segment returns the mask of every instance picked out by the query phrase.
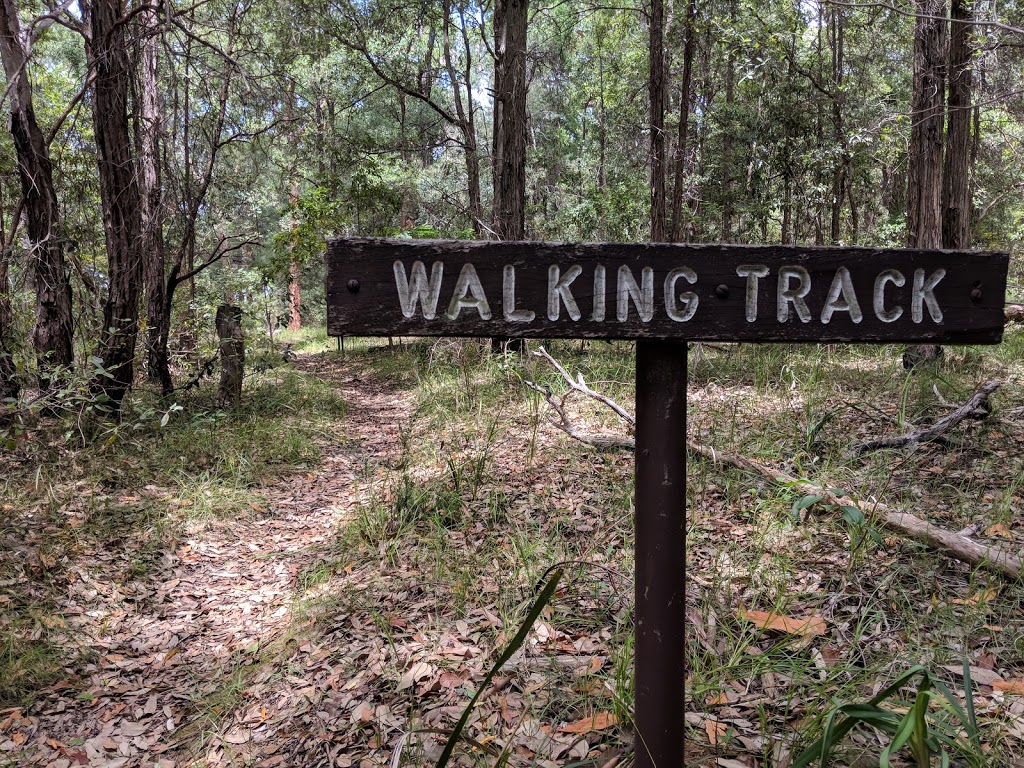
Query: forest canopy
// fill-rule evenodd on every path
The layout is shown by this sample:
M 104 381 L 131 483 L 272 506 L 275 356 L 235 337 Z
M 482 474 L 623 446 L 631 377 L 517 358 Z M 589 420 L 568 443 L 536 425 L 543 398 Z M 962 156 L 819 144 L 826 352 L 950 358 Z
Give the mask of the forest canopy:
M 1014 3 L 918 0 L 914 3 L 683 1 L 608 6 L 579 2 L 320 2 L 50 2 L 2 1 L 0 23 L 9 131 L 0 133 L 0 398 L 56 389 L 75 376 L 91 378 L 90 392 L 116 408 L 143 371 L 166 395 L 200 366 L 219 304 L 242 306 L 246 322 L 269 332 L 324 321 L 323 262 L 326 238 L 339 235 L 590 241 L 672 241 L 979 248 L 1018 251 L 1023 237 L 1024 19 Z

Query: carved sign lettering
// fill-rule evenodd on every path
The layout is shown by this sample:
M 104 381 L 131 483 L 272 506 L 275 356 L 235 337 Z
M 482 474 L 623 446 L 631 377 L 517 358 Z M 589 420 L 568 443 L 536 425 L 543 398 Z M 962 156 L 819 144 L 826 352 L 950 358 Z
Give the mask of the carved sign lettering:
M 571 244 L 361 239 L 336 239 L 329 242 L 327 284 L 328 330 L 331 335 L 380 335 L 645 338 L 743 341 L 932 341 L 950 343 L 997 343 L 1001 337 L 1008 255 L 992 253 L 849 248 L 652 244 Z

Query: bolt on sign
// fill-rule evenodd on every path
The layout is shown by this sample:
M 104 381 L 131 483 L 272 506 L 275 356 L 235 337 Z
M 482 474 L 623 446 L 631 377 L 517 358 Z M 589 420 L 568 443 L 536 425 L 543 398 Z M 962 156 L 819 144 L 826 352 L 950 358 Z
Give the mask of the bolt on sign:
M 682 766 L 684 762 L 686 413 L 686 341 L 998 343 L 1002 337 L 1008 254 L 889 249 L 667 244 L 556 244 L 552 243 L 335 239 L 328 243 L 327 294 L 328 332 L 332 335 L 496 336 L 500 337 L 636 339 L 635 512 L 635 765 L 639 768 Z
M 327 286 L 328 330 L 331 335 L 497 336 L 539 338 L 634 338 L 738 341 L 879 342 L 995 343 L 1001 338 L 1008 255 L 991 253 L 847 248 L 658 244 L 566 244 L 503 242 L 336 239 L 329 244 Z

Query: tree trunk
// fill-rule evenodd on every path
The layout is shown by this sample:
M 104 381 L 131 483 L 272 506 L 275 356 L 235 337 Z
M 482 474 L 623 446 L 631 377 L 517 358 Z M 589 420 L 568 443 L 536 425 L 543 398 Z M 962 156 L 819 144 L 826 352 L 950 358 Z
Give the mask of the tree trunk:
M 297 332 L 301 330 L 301 285 L 300 281 L 301 271 L 300 265 L 293 259 L 289 265 L 289 316 L 288 331 Z
M 671 240 L 676 243 L 682 239 L 682 205 L 684 184 L 686 176 L 686 168 L 689 116 L 691 107 L 692 67 L 696 36 L 695 32 L 696 4 L 695 0 L 688 0 L 684 25 L 685 41 L 683 55 L 683 66 L 680 98 L 678 134 L 675 152 L 675 162 L 672 207 L 672 221 Z
M 946 44 L 945 0 L 916 0 L 917 15 L 915 24 L 913 98 L 911 114 L 912 125 L 909 152 L 908 208 L 907 229 L 908 246 L 922 248 L 940 248 L 942 239 L 941 210 Z
M 289 197 L 289 205 L 295 216 L 291 226 L 293 233 L 298 227 L 298 203 L 300 196 L 300 189 L 297 174 L 299 131 L 295 115 L 297 102 L 294 81 L 291 81 L 286 108 L 286 120 L 292 127 L 291 140 L 292 152 L 288 170 L 288 176 L 292 182 Z M 289 301 L 289 331 L 296 332 L 301 331 L 301 265 L 294 254 L 295 248 L 294 244 L 290 246 L 288 295 Z
M 165 255 L 163 236 L 162 194 L 160 172 L 160 151 L 163 118 L 158 85 L 158 21 L 155 8 L 146 6 L 140 14 L 141 50 L 139 73 L 139 89 L 141 93 L 141 121 L 139 141 L 142 244 L 142 252 L 145 259 L 144 278 L 146 299 L 148 373 L 150 380 L 159 382 L 164 396 L 173 390 L 167 346 L 170 324 L 170 308 L 167 301 Z
M 649 89 L 650 111 L 650 188 L 651 242 L 663 242 L 667 239 L 665 213 L 665 148 L 664 125 L 665 97 L 664 36 L 664 7 L 663 0 L 651 0 L 649 24 Z
M 529 0 L 496 0 L 494 10 L 494 52 L 495 56 L 493 126 L 493 187 L 494 191 L 492 227 L 497 237 L 504 241 L 525 239 L 525 176 L 527 133 L 527 48 Z M 496 337 L 491 340 L 492 352 L 510 351 L 523 352 L 524 340 Z
M 221 365 L 221 374 L 218 392 L 218 401 L 223 406 L 237 406 L 240 401 L 244 371 L 245 354 L 241 307 L 229 305 L 219 305 L 216 314 L 216 328 L 219 339 L 219 346 Z
M 493 152 L 494 196 L 493 229 L 501 240 L 522 240 L 525 236 L 525 156 L 527 131 L 526 118 L 527 83 L 526 71 L 528 0 L 496 0 L 494 11 L 494 44 L 495 66 Z
M 34 113 L 32 90 L 27 70 L 28 46 L 18 13 L 18 3 L 14 0 L 0 0 L 0 53 L 7 78 L 11 110 L 11 128 L 23 198 L 36 293 L 36 318 L 33 340 L 38 360 L 40 387 L 45 390 L 51 387 L 50 377 L 55 368 L 68 368 L 73 362 L 72 293 L 66 270 L 58 204 L 47 144 Z
M 722 149 L 721 166 L 723 175 L 722 184 L 722 241 L 728 243 L 734 240 L 734 198 L 736 183 L 733 174 L 733 146 L 734 120 L 733 109 L 735 98 L 735 54 L 731 47 L 728 53 L 725 89 L 726 113 Z M 734 6 L 730 5 L 730 24 L 735 22 Z
M 9 298 L 8 271 L 8 257 L 6 248 L 0 252 L 0 401 L 7 399 L 16 399 L 20 393 L 20 383 L 18 379 L 12 357 L 12 349 L 9 342 L 13 323 L 13 314 Z
M 94 126 L 107 253 L 109 286 L 98 352 L 104 372 L 94 378 L 92 390 L 108 399 L 106 406 L 116 414 L 133 381 L 135 348 L 138 328 L 140 290 L 143 276 L 143 255 L 141 251 L 141 204 L 136 167 L 129 130 L 128 101 L 131 71 L 127 50 L 123 7 L 119 0 L 92 0 L 88 7 L 90 35 L 88 45 L 90 63 L 95 73 L 93 106 Z
M 834 138 L 838 146 L 842 147 L 842 153 L 833 170 L 830 233 L 830 244 L 839 244 L 841 240 L 841 214 L 846 193 L 850 185 L 849 177 L 852 165 L 844 118 L 844 102 L 845 42 L 844 38 L 845 16 L 843 8 L 832 8 L 829 36 L 831 44 L 832 62 L 831 103 Z M 850 199 L 851 217 L 853 216 L 854 201 Z
M 952 0 L 949 54 L 949 73 L 947 135 L 942 194 L 942 247 L 953 249 L 970 249 L 972 237 L 971 183 L 973 170 L 971 162 L 972 138 L 971 134 L 972 54 L 970 41 L 973 30 L 972 10 L 964 0 Z

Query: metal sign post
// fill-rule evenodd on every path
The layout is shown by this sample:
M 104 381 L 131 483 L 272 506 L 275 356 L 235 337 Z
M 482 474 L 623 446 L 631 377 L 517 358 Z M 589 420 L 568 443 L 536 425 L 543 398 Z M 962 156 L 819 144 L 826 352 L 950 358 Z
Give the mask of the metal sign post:
M 683 765 L 685 645 L 686 341 L 917 342 L 995 344 L 1002 338 L 1008 254 L 887 249 L 667 244 L 592 244 L 354 239 L 338 239 L 329 242 L 327 278 L 328 333 L 335 336 L 501 336 L 511 338 L 592 338 L 636 340 L 635 590 L 635 695 L 636 763 L 640 768 L 675 768 Z
M 636 765 L 640 768 L 682 765 L 684 708 L 685 545 L 687 348 L 684 341 L 639 340 L 636 351 L 635 496 L 635 675 Z

